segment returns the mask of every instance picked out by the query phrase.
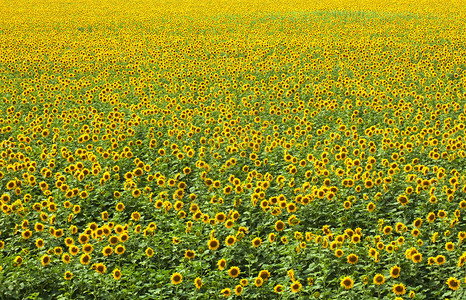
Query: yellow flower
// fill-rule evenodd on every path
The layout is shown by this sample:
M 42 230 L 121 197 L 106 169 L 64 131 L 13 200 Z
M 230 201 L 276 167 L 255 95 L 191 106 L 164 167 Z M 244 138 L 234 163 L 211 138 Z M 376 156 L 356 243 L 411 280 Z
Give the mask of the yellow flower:
M 182 275 L 179 273 L 175 273 L 173 274 L 172 274 L 171 278 L 171 282 L 175 285 L 180 284 L 182 281 Z
M 115 280 L 119 280 L 121 278 L 122 274 L 120 270 L 118 269 L 114 269 L 112 273 L 112 277 L 113 276 Z
M 298 281 L 296 281 L 292 283 L 290 287 L 292 292 L 295 293 L 297 293 L 302 287 L 301 283 Z
M 228 272 L 228 275 L 231 277 L 236 278 L 240 273 L 240 269 L 237 267 L 231 267 Z
M 396 265 L 392 267 L 390 271 L 390 276 L 393 278 L 398 278 L 400 275 L 401 270 L 399 266 Z
M 345 277 L 341 280 L 340 285 L 343 287 L 348 290 L 352 288 L 353 287 L 353 283 L 354 283 L 352 279 L 349 277 Z
M 197 277 L 194 281 L 196 288 L 199 289 L 201 288 L 203 284 L 201 278 L 199 277 Z
M 460 281 L 453 277 L 451 277 L 447 280 L 446 284 L 448 284 L 449 288 L 456 291 L 457 290 L 459 289 L 460 285 Z
M 69 271 L 66 271 L 64 275 L 64 279 L 67 280 L 71 280 L 73 278 L 73 274 Z
M 392 288 L 393 293 L 394 293 L 399 296 L 402 295 L 404 295 L 406 293 L 406 289 L 404 285 L 402 284 L 395 284 Z
M 377 274 L 375 275 L 373 280 L 374 284 L 378 285 L 382 285 L 385 281 L 385 277 L 381 274 Z

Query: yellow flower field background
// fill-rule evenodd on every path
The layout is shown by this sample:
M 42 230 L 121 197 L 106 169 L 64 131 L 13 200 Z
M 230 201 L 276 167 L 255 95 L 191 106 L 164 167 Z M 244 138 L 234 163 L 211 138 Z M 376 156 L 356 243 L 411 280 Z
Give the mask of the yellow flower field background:
M 464 215 L 466 200 L 466 1 L 315 1 L 189 1 L 45 1 L 6 1 L 0 2 L 0 294 L 4 299 L 218 299 L 222 298 L 267 299 L 460 299 L 466 298 L 466 229 Z

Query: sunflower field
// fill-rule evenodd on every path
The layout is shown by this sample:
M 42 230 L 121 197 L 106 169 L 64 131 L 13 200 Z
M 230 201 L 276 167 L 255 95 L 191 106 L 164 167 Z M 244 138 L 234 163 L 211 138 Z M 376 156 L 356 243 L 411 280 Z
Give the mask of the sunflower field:
M 466 299 L 466 2 L 462 0 L 429 1 L 425 0 L 384 1 L 224 0 L 92 0 L 4 0 L 0 6 L 0 299 Z

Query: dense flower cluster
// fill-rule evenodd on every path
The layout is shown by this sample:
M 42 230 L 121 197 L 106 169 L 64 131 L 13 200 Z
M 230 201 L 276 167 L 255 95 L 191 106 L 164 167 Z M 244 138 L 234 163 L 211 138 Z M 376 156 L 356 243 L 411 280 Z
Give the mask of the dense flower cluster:
M 456 2 L 442 9 L 427 1 L 345 1 L 327 0 L 312 4 L 299 1 L 182 1 L 182 5 L 166 2 L 154 5 L 153 1 L 84 1 L 69 3 L 19 0 L 20 5 L 0 4 L 5 17 L 0 22 L 0 293 L 7 298 L 48 297 L 88 295 L 126 299 L 138 295 L 156 299 L 179 297 L 189 299 L 239 296 L 252 299 L 270 299 L 279 295 L 325 298 L 404 297 L 432 299 L 463 296 L 466 260 L 464 214 L 466 203 L 466 49 L 465 7 Z

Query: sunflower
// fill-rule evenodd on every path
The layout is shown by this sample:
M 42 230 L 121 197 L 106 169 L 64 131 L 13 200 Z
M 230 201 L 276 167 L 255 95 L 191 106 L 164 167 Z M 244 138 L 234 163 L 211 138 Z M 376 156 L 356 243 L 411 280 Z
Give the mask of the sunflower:
M 440 218 L 444 218 L 448 215 L 447 214 L 444 210 L 439 210 L 437 214 L 438 217 Z
M 409 203 L 408 197 L 404 195 L 400 195 L 397 200 L 397 201 L 403 206 Z
M 122 255 L 125 251 L 125 249 L 126 251 L 125 246 L 121 245 L 119 245 L 115 247 L 115 253 L 119 255 Z
M 294 281 L 296 282 L 292 283 L 290 287 L 292 292 L 295 293 L 299 291 L 302 287 L 301 283 L 298 281 Z
M 97 264 L 96 264 L 95 268 L 96 272 L 98 272 L 100 274 L 106 273 L 107 268 L 106 267 L 104 264 L 100 263 L 99 263 Z
M 119 280 L 121 278 L 122 274 L 120 270 L 118 269 L 114 269 L 112 273 L 112 277 L 113 276 L 115 280 Z
M 197 289 L 200 289 L 201 288 L 203 284 L 202 281 L 200 277 L 196 277 L 198 278 L 195 278 L 194 283 Z
M 80 263 L 84 265 L 90 264 L 89 263 L 91 259 L 91 257 L 87 254 L 83 254 L 80 259 Z
M 262 286 L 263 282 L 263 279 L 259 277 L 257 277 L 256 279 L 255 277 L 254 283 L 256 287 L 258 287 Z
M 228 272 L 228 275 L 231 277 L 236 278 L 240 273 L 240 269 L 237 267 L 231 267 Z
M 226 260 L 224 259 L 220 259 L 217 264 L 218 265 L 218 269 L 221 270 L 223 270 L 226 266 Z
M 435 262 L 439 265 L 441 265 L 446 262 L 445 256 L 441 255 L 439 255 L 435 258 Z
M 414 253 L 416 254 L 412 255 L 412 260 L 414 263 L 418 263 L 422 261 L 422 254 L 420 253 Z
M 234 236 L 230 235 L 225 239 L 225 244 L 228 246 L 233 246 L 235 244 L 236 240 L 236 238 Z
M 136 211 L 131 214 L 131 219 L 134 221 L 139 221 L 141 217 L 140 213 Z
M 74 205 L 73 208 L 73 213 L 78 214 L 81 210 L 80 206 L 78 205 Z
M 86 244 L 82 246 L 82 249 L 84 253 L 89 254 L 93 251 L 93 246 L 90 244 Z
M 44 228 L 44 225 L 40 223 L 36 223 L 34 227 L 35 231 L 38 232 L 42 232 Z
M 120 236 L 120 242 L 121 242 L 123 243 L 127 241 L 129 237 L 128 234 L 124 233 Z
M 87 234 L 83 233 L 79 236 L 78 240 L 80 244 L 84 244 L 88 242 L 89 240 L 89 236 Z
M 152 250 L 150 247 L 145 250 L 145 254 L 149 257 L 152 257 L 154 254 L 153 248 Z
M 345 201 L 344 204 L 344 208 L 347 209 L 351 208 L 352 203 L 349 201 Z
M 54 250 L 54 254 L 57 255 L 61 255 L 63 251 L 64 250 L 60 247 L 56 247 L 52 250 Z
M 460 285 L 460 281 L 453 277 L 450 277 L 447 281 L 446 283 L 450 289 L 455 290 L 455 291 L 459 289 Z
M 358 256 L 354 254 L 351 254 L 347 256 L 347 262 L 350 264 L 356 264 L 358 260 Z
M 252 243 L 252 245 L 256 248 L 260 246 L 262 242 L 262 239 L 261 239 L 257 237 L 253 239 L 251 243 Z
M 455 245 L 451 242 L 447 242 L 445 245 L 445 249 L 448 251 L 453 251 L 455 247 Z
M 277 293 L 282 293 L 284 290 L 284 286 L 280 284 L 276 285 L 274 288 L 274 292 Z
M 215 220 L 220 223 L 224 222 L 226 220 L 226 216 L 222 211 L 221 213 L 217 213 L 215 217 Z
M 385 235 L 389 235 L 391 233 L 392 229 L 392 227 L 390 226 L 386 226 L 383 228 L 383 232 Z
M 69 251 L 71 255 L 75 256 L 79 253 L 80 249 L 77 246 L 73 245 L 70 248 L 69 246 Z
M 427 217 L 428 218 L 426 218 L 429 223 L 432 223 L 435 219 L 436 218 L 435 213 L 431 212 L 430 212 Z
M 435 257 L 434 257 L 429 257 L 427 262 L 429 263 L 427 264 L 431 266 L 435 263 L 436 259 Z
M 372 202 L 371 202 L 367 205 L 366 209 L 370 212 L 374 211 L 375 207 L 376 207 L 374 203 Z
M 14 260 L 14 266 L 18 267 L 19 266 L 23 263 L 23 258 L 19 256 L 16 256 Z
M 269 243 L 273 243 L 275 241 L 276 237 L 277 236 L 273 233 L 269 233 L 268 239 Z
M 341 280 L 340 285 L 343 287 L 348 290 L 349 288 L 350 290 L 353 286 L 353 282 L 354 284 L 353 280 L 349 277 L 345 277 Z
M 270 272 L 267 270 L 261 270 L 259 273 L 258 277 L 262 278 L 264 281 L 268 281 L 267 280 L 270 276 Z
M 376 274 L 373 280 L 374 284 L 378 285 L 382 285 L 385 281 L 385 277 L 381 274 Z
M 171 280 L 172 284 L 176 285 L 181 283 L 182 281 L 182 275 L 179 273 L 174 273 L 173 275 L 172 273 Z
M 108 256 L 112 254 L 113 252 L 113 248 L 111 246 L 107 246 L 103 248 L 102 252 L 104 256 Z
M 66 264 L 70 262 L 71 258 L 71 257 L 68 253 L 64 253 L 62 256 L 62 261 Z
M 404 295 L 406 293 L 406 289 L 404 285 L 402 284 L 397 284 L 392 287 L 392 292 L 399 296 L 400 295 Z
M 32 236 L 32 232 L 30 230 L 26 229 L 23 233 L 22 231 L 22 236 L 24 239 L 28 239 Z
M 231 289 L 227 288 L 221 290 L 221 294 L 226 298 L 230 297 L 231 295 Z
M 121 212 L 123 211 L 125 207 L 123 203 L 119 202 L 116 206 L 116 210 Z
M 280 232 L 284 230 L 285 228 L 285 223 L 283 221 L 279 220 L 275 223 L 275 229 L 276 231 L 280 231 Z
M 240 285 L 236 285 L 234 291 L 235 289 L 235 294 L 238 295 L 240 295 L 242 293 L 244 288 L 242 288 L 244 287 Z
M 48 265 L 51 261 L 50 257 L 47 255 L 43 255 L 41 258 L 41 263 L 44 267 Z
M 193 259 L 195 256 L 195 252 L 191 250 L 187 250 L 186 249 L 185 254 L 184 256 L 189 259 Z
M 210 239 L 207 244 L 208 244 L 208 248 L 211 250 L 216 250 L 218 248 L 220 244 L 218 240 L 214 238 L 212 239 Z
M 343 256 L 344 253 L 342 249 L 339 249 L 335 250 L 335 254 L 339 259 L 342 255 Z
M 115 245 L 119 242 L 119 237 L 114 235 L 112 236 L 107 240 L 109 241 L 110 245 L 114 246 Z
M 357 234 L 354 234 L 351 238 L 351 242 L 354 243 L 359 243 L 361 240 L 361 236 Z
M 64 279 L 67 280 L 71 280 L 73 278 L 73 274 L 69 271 L 66 271 L 64 275 Z
M 37 248 L 41 248 L 43 247 L 45 243 L 44 244 L 44 240 L 39 238 L 39 239 L 36 240 L 35 244 Z

